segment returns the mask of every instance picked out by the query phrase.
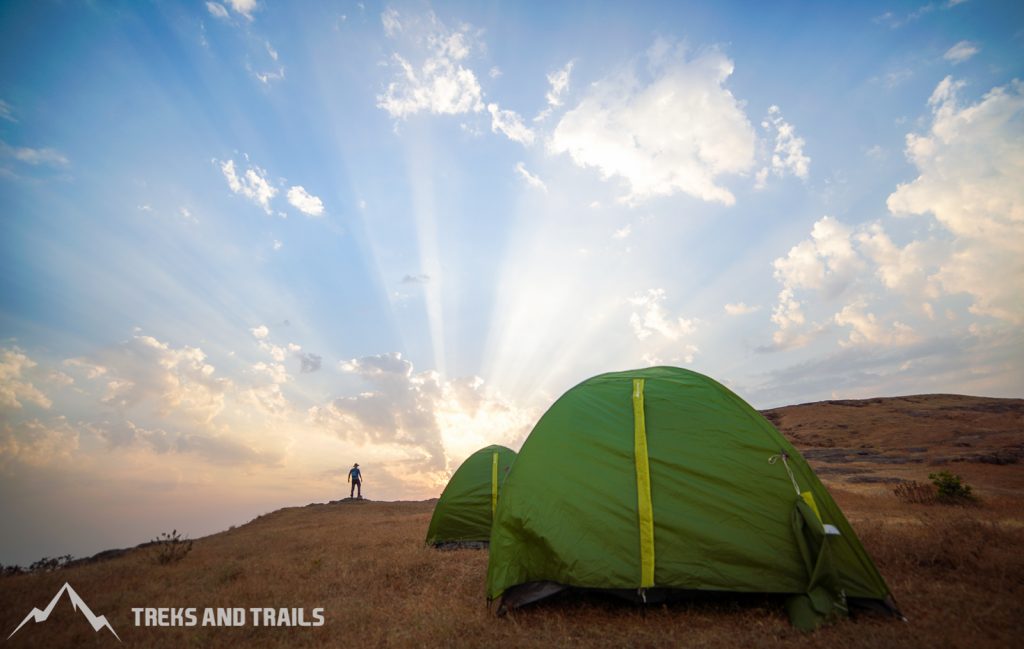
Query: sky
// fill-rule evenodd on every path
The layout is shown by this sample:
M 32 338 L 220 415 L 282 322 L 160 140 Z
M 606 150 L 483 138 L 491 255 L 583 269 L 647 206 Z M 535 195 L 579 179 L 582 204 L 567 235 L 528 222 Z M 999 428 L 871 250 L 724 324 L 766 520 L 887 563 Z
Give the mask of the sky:
M 464 457 L 493 442 L 518 449 L 537 419 L 565 390 L 595 374 L 653 365 L 680 365 L 711 376 L 759 409 L 821 400 L 931 393 L 1024 397 L 1024 4 L 983 0 L 843 3 L 645 2 L 59 2 L 0 4 L 0 521 L 0 564 L 135 545 L 172 529 L 199 537 L 282 507 L 347 496 L 346 470 L 359 461 L 369 499 L 435 498 Z

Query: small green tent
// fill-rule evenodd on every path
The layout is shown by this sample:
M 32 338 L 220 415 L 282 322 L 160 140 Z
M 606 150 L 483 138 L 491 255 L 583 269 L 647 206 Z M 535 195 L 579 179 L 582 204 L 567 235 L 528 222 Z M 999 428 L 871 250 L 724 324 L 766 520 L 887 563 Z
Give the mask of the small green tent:
M 784 593 L 792 622 L 802 628 L 813 628 L 829 617 L 845 614 L 849 603 L 895 612 L 887 586 L 835 502 L 797 450 L 759 413 L 720 383 L 700 374 L 680 368 L 659 367 L 598 375 L 572 388 L 552 405 L 532 430 L 505 482 L 491 534 L 488 573 L 488 599 L 499 601 L 498 613 L 569 588 L 600 589 L 652 602 L 682 592 Z
M 490 536 L 493 515 L 502 483 L 516 457 L 516 452 L 503 446 L 492 445 L 475 452 L 460 465 L 442 493 L 436 505 L 428 530 L 426 543 L 434 546 L 473 545 L 486 545 Z

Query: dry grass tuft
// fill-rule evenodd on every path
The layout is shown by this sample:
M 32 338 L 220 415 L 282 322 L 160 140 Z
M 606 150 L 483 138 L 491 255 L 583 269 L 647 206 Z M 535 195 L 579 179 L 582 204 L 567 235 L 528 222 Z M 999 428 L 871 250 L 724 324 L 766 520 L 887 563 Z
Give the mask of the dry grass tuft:
M 894 495 L 903 502 L 922 504 L 933 504 L 936 500 L 936 492 L 934 487 L 914 481 L 907 481 L 897 485 L 893 490 Z

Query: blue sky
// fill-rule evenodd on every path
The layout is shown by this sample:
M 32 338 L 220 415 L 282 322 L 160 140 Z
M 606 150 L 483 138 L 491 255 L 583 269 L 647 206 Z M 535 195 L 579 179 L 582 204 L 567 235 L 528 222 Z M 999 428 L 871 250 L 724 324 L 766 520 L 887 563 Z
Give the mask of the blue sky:
M 231 2 L 8 3 L 0 8 L 0 483 L 0 561 L 25 563 L 44 555 L 83 554 L 148 540 L 172 528 L 203 535 L 280 506 L 338 498 L 348 465 L 360 461 L 371 499 L 435 497 L 464 456 L 490 443 L 518 446 L 552 399 L 592 374 L 654 364 L 682 365 L 709 374 L 760 408 L 826 399 L 948 392 L 1020 397 L 1024 391 L 1024 182 L 1024 8 L 1014 2 L 736 3 Z

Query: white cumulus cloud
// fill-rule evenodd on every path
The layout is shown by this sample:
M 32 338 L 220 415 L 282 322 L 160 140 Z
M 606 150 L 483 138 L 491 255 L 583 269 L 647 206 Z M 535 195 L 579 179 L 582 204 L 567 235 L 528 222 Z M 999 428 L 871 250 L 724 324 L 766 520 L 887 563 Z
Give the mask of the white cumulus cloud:
M 676 341 L 682 336 L 696 331 L 695 320 L 670 316 L 664 306 L 666 298 L 666 292 L 660 288 L 654 288 L 629 299 L 629 303 L 635 307 L 630 317 L 630 324 L 637 339 L 642 341 L 656 333 L 671 341 Z
M 234 160 L 229 160 L 221 163 L 220 167 L 229 187 L 234 193 L 242 195 L 261 206 L 267 214 L 271 214 L 270 200 L 279 192 L 266 180 L 266 171 L 256 166 L 250 166 L 240 177 L 236 171 Z
M 403 16 L 393 9 L 388 9 L 380 17 L 386 34 L 392 39 L 400 39 L 408 51 L 405 55 L 395 52 L 392 56 L 392 65 L 396 74 L 383 93 L 377 97 L 377 105 L 396 118 L 403 118 L 423 111 L 436 114 L 457 114 L 482 111 L 484 107 L 481 88 L 475 73 L 463 64 L 471 52 L 469 26 L 464 26 L 458 30 L 448 30 L 432 12 L 425 18 L 410 18 Z
M 840 346 L 855 346 L 859 345 L 880 346 L 889 346 L 904 345 L 916 342 L 920 339 L 911 327 L 899 321 L 895 321 L 888 325 L 879 322 L 874 313 L 865 312 L 867 306 L 864 300 L 858 300 L 851 304 L 844 306 L 841 311 L 834 316 L 834 322 L 841 326 L 850 327 L 848 338 L 839 342 Z
M 232 10 L 249 20 L 253 20 L 253 12 L 260 8 L 257 0 L 227 0 L 227 4 L 232 8 Z
M 288 202 L 294 207 L 308 216 L 319 217 L 323 215 L 324 211 L 324 207 L 320 198 L 308 193 L 303 186 L 292 186 L 287 193 Z
M 553 154 L 567 153 L 578 166 L 596 168 L 605 179 L 619 178 L 629 187 L 622 200 L 634 204 L 653 197 L 684 193 L 700 199 L 731 205 L 736 201 L 732 193 L 718 182 L 721 175 L 746 173 L 754 163 L 755 133 L 739 102 L 724 85 L 734 69 L 733 62 L 717 50 L 688 58 L 659 41 L 647 54 L 651 79 L 640 78 L 634 66 L 591 85 L 581 102 L 562 116 L 547 146 Z
M 39 389 L 33 383 L 27 373 L 38 365 L 18 347 L 11 348 L 0 348 L 0 412 L 9 409 L 20 410 L 25 403 L 31 403 L 48 410 L 53 402 Z
M 810 238 L 792 247 L 786 257 L 777 258 L 773 264 L 775 278 L 788 288 L 807 288 L 820 290 L 829 295 L 835 295 L 843 291 L 862 267 L 862 262 L 854 250 L 852 242 L 852 229 L 830 216 L 825 216 L 813 225 Z
M 769 109 L 768 115 L 761 125 L 769 134 L 774 133 L 774 145 L 769 166 L 762 168 L 756 175 L 756 187 L 762 189 L 765 185 L 770 172 L 779 178 L 789 174 L 805 180 L 808 175 L 810 159 L 805 153 L 803 149 L 805 142 L 802 138 L 796 135 L 795 128 L 782 117 L 781 112 L 778 106 L 773 105 Z
M 972 296 L 972 312 L 1020 324 L 1024 321 L 1024 236 L 1024 130 L 1024 83 L 1016 80 L 1006 86 L 993 88 L 975 104 L 961 105 L 958 95 L 964 84 L 948 77 L 938 84 L 929 101 L 932 111 L 932 123 L 927 133 L 907 135 L 906 155 L 919 171 L 916 179 L 898 186 L 887 200 L 888 209 L 896 216 L 931 214 L 953 239 L 952 252 L 942 263 L 935 277 L 946 293 L 964 293 Z

